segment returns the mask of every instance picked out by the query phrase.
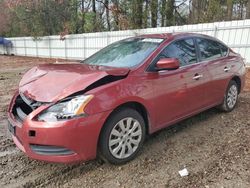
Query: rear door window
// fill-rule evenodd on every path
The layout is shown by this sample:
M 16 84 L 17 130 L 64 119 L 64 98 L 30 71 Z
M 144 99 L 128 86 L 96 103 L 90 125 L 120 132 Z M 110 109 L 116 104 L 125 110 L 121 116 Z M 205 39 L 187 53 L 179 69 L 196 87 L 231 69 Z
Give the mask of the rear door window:
M 219 43 L 219 44 L 221 51 L 223 57 L 227 56 L 228 52 L 228 47 L 227 47 L 224 45 Z
M 222 57 L 223 55 L 225 56 L 227 52 L 225 52 L 226 49 L 224 48 L 224 54 L 222 54 L 222 51 L 223 49 L 220 49 L 223 47 L 217 42 L 212 40 L 200 38 L 196 38 L 197 42 L 200 52 L 200 56 L 202 61 L 207 60 L 211 60 Z

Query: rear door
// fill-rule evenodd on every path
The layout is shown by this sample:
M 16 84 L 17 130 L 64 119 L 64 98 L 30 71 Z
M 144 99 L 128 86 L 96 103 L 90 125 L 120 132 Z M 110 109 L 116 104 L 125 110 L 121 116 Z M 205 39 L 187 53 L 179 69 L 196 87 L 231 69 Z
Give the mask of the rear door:
M 197 45 L 199 49 L 200 53 L 200 61 L 207 64 L 207 68 L 209 73 L 210 78 L 211 77 L 206 93 L 206 99 L 209 105 L 213 105 L 222 102 L 225 90 L 227 86 L 228 80 L 230 76 L 229 72 L 230 74 L 231 65 L 227 59 L 228 49 L 227 47 L 217 41 L 211 39 L 203 38 L 196 38 Z

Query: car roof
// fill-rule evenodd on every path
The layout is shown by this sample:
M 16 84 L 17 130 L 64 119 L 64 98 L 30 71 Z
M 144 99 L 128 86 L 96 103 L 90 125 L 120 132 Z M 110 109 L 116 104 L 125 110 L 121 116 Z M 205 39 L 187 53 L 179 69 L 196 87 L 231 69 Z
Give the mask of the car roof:
M 216 41 L 227 47 L 227 45 L 222 41 L 214 37 L 208 35 L 196 33 L 180 32 L 176 32 L 174 33 L 168 33 L 152 34 L 148 34 L 137 36 L 137 37 L 154 38 L 160 38 L 166 40 L 166 39 L 170 39 L 172 41 L 176 39 L 180 39 L 188 37 L 198 37 L 205 38 Z
M 179 32 L 175 32 L 177 33 L 168 33 L 152 34 L 148 34 L 137 36 L 139 37 L 154 38 L 160 38 L 165 39 L 173 37 L 173 39 L 181 38 L 186 37 L 199 37 L 215 39 L 215 38 L 212 37 L 207 35 L 195 33 Z
M 168 38 L 173 34 L 169 33 L 163 33 L 159 34 L 149 34 L 139 35 L 138 37 L 153 38 L 160 38 L 164 39 Z

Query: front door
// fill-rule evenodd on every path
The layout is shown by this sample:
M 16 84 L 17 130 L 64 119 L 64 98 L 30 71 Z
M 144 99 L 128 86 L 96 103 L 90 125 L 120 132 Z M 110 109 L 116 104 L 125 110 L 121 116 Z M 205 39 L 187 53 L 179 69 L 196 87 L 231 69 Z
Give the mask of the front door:
M 155 94 L 155 107 L 156 111 L 157 123 L 158 127 L 161 128 L 175 121 L 188 115 L 194 111 L 204 106 L 204 97 L 205 91 L 204 89 L 207 83 L 207 78 L 208 80 L 206 69 L 203 65 L 197 63 L 197 55 L 194 40 L 191 38 L 184 39 L 178 40 L 168 45 L 160 54 L 155 60 L 155 64 L 160 58 L 175 58 L 179 59 L 181 66 L 178 70 L 166 70 L 153 73 L 154 75 L 152 80 Z

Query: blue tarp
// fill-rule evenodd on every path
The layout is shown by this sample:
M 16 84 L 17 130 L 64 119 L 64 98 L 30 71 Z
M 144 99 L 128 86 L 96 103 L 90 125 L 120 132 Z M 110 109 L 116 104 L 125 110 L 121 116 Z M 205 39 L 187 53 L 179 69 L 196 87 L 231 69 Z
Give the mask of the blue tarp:
M 7 45 L 5 46 L 10 45 L 13 43 L 11 41 L 6 39 L 2 37 L 0 37 L 0 45 Z

